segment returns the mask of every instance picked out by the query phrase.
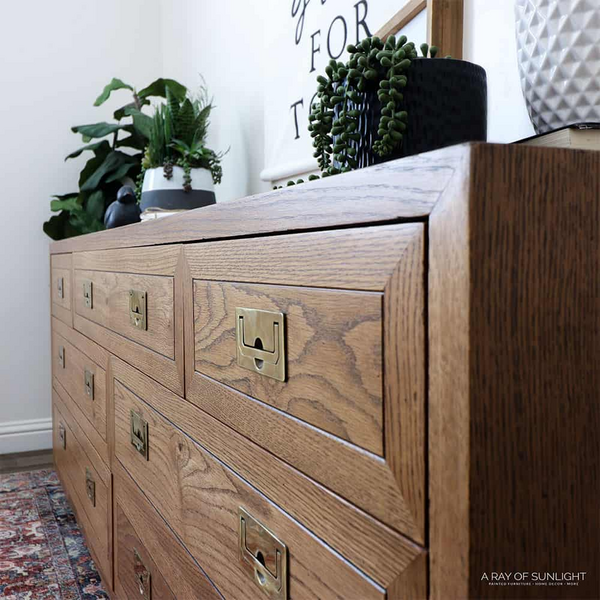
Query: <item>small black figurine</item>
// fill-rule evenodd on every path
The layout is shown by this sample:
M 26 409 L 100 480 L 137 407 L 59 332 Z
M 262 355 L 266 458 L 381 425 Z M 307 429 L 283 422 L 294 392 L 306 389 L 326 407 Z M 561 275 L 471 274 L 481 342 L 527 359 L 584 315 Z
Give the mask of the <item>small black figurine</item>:
M 134 223 L 139 222 L 141 211 L 136 198 L 133 188 L 129 186 L 122 186 L 117 193 L 117 200 L 110 204 L 106 210 L 104 218 L 104 223 L 106 228 L 113 228 Z

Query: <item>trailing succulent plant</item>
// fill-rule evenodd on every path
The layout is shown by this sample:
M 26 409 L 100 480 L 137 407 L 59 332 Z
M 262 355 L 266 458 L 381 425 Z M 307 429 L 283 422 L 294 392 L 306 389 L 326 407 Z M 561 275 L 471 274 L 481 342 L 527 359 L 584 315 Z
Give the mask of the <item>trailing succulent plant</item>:
M 121 80 L 114 77 L 95 101 L 94 106 L 100 106 L 106 102 L 114 91 L 129 90 L 132 99 L 114 112 L 115 122 L 102 122 L 72 127 L 72 131 L 81 135 L 85 145 L 67 156 L 65 160 L 74 159 L 87 153 L 93 154 L 86 162 L 79 177 L 78 191 L 68 194 L 52 196 L 51 210 L 56 213 L 43 225 L 44 233 L 56 240 L 104 229 L 103 218 L 107 206 L 114 201 L 121 186 L 127 181 L 136 179 L 141 170 L 143 150 L 147 146 L 153 119 L 142 112 L 143 107 L 150 105 L 150 97 L 166 97 L 168 92 L 172 97 L 183 100 L 187 93 L 186 87 L 171 79 L 158 79 L 139 91 Z
M 200 93 L 194 98 L 187 93 L 183 98 L 167 90 L 165 103 L 157 107 L 151 121 L 148 144 L 142 161 L 142 170 L 138 177 L 137 193 L 139 199 L 145 170 L 162 167 L 165 178 L 170 179 L 175 165 L 184 168 L 184 191 L 191 191 L 191 168 L 205 168 L 210 170 L 215 184 L 220 183 L 222 178 L 222 168 L 220 163 L 224 153 L 216 153 L 205 146 L 210 116 L 213 106 L 207 95 L 205 88 L 201 88 Z
M 409 116 L 404 109 L 404 93 L 410 82 L 410 65 L 418 55 L 414 42 L 408 42 L 406 36 L 389 36 L 385 42 L 377 37 L 366 38 L 357 45 L 348 45 L 349 58 L 346 63 L 331 60 L 325 70 L 325 75 L 318 75 L 317 101 L 311 107 L 308 128 L 313 139 L 314 153 L 323 177 L 349 171 L 357 168 L 357 143 L 362 139 L 358 129 L 364 97 L 367 92 L 376 90 L 381 107 L 376 138 L 372 150 L 380 157 L 388 156 L 401 146 Z M 423 57 L 435 58 L 439 52 L 436 46 L 420 45 Z M 303 182 L 289 181 L 288 186 Z

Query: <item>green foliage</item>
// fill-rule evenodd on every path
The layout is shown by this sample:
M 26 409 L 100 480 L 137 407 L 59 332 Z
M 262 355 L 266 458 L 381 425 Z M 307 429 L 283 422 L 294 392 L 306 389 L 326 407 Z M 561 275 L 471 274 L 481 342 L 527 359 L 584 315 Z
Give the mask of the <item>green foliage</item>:
M 366 92 L 376 91 L 381 107 L 376 140 L 373 145 L 373 151 L 382 157 L 388 156 L 401 146 L 407 126 L 408 115 L 404 108 L 404 92 L 409 83 L 411 62 L 418 57 L 415 44 L 407 41 L 406 36 L 390 36 L 384 41 L 375 36 L 364 39 L 357 45 L 349 45 L 347 49 L 350 55 L 347 63 L 331 60 L 325 70 L 325 74 L 317 77 L 317 100 L 311 107 L 308 129 L 313 140 L 314 154 L 324 177 L 357 168 L 356 143 L 362 138 L 357 129 Z M 435 47 L 422 44 L 420 48 L 424 58 L 434 58 L 439 50 Z
M 214 183 L 220 184 L 222 177 L 221 159 L 225 153 L 216 153 L 205 146 L 209 124 L 209 119 L 213 106 L 205 88 L 201 88 L 200 93 L 194 97 L 188 94 L 183 97 L 169 88 L 166 91 L 166 103 L 156 107 L 149 130 L 148 142 L 142 163 L 143 170 L 138 179 L 138 198 L 140 193 L 144 170 L 163 167 L 165 177 L 170 180 L 174 165 L 184 168 L 184 191 L 191 191 L 191 168 L 210 169 Z
M 95 107 L 104 104 L 115 91 L 126 90 L 131 93 L 130 101 L 114 112 L 115 123 L 102 122 L 75 126 L 71 131 L 81 135 L 85 145 L 69 154 L 65 160 L 74 159 L 83 155 L 89 156 L 80 174 L 78 192 L 52 197 L 50 208 L 55 214 L 43 225 L 44 233 L 56 240 L 104 229 L 103 218 L 107 205 L 114 201 L 124 178 L 137 179 L 142 170 L 143 151 L 147 145 L 154 126 L 153 118 L 141 111 L 150 104 L 150 97 L 174 98 L 178 101 L 184 101 L 188 89 L 172 79 L 159 79 L 138 92 L 130 85 L 115 77 L 104 89 L 95 101 Z

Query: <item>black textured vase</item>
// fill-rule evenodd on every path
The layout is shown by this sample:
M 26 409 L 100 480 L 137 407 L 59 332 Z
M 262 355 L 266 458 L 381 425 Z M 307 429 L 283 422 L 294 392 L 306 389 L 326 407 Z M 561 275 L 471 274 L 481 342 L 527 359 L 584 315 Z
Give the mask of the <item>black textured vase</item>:
M 358 120 L 358 131 L 362 138 L 349 144 L 357 150 L 358 168 L 469 141 L 485 141 L 487 137 L 487 83 L 486 72 L 482 67 L 466 61 L 440 58 L 432 59 L 417 58 L 413 60 L 407 73 L 408 83 L 404 91 L 404 103 L 402 109 L 408 113 L 407 129 L 404 133 L 402 144 L 394 153 L 382 158 L 370 150 L 378 137 L 377 133 L 381 109 L 376 86 L 365 91 L 363 103 L 349 103 L 349 109 L 357 109 L 362 112 Z

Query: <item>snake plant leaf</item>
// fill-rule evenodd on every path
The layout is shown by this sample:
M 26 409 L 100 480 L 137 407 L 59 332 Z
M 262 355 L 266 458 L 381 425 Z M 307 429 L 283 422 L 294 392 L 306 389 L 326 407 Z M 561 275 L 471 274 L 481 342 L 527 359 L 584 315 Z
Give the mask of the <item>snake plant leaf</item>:
M 93 106 L 99 106 L 103 104 L 110 96 L 112 92 L 122 89 L 126 89 L 134 91 L 134 88 L 128 84 L 117 78 L 113 78 L 110 83 L 105 86 L 102 93 L 98 97 L 95 101 Z
M 121 125 L 114 123 L 101 122 L 99 123 L 75 126 L 70 129 L 75 133 L 80 133 L 82 136 L 85 142 L 87 142 L 93 139 L 101 138 L 114 133 L 121 129 Z
M 86 212 L 92 217 L 98 220 L 102 219 L 104 212 L 104 195 L 102 190 L 97 190 L 89 196 L 87 201 L 86 208 Z
M 187 88 L 173 79 L 159 78 L 138 93 L 139 98 L 143 99 L 154 96 L 166 98 L 167 88 L 180 103 L 185 99 L 187 92 Z
M 93 143 L 82 147 L 65 157 L 65 162 L 69 159 L 75 158 L 81 155 L 85 151 L 93 151 L 95 152 L 102 147 L 104 147 L 106 154 L 110 149 L 110 144 L 105 140 L 101 140 L 103 141 Z
M 136 161 L 131 156 L 119 151 L 114 151 L 109 154 L 85 180 L 80 186 L 80 191 L 91 191 L 96 189 L 103 178 L 117 170 L 124 164 L 129 163 L 133 163 Z

